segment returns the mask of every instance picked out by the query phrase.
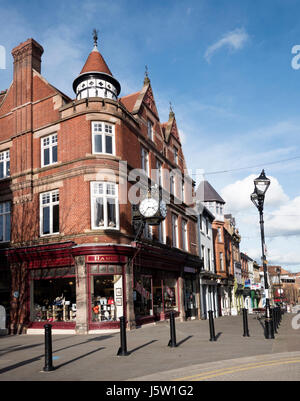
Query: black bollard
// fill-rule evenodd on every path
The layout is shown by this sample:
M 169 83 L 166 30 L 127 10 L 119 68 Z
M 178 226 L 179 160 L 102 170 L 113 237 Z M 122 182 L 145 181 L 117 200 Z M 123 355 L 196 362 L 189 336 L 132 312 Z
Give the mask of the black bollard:
M 211 309 L 210 311 L 208 311 L 209 316 L 209 320 L 210 336 L 210 340 L 208 341 L 216 341 L 216 339 L 214 325 L 213 311 Z
M 130 354 L 127 352 L 127 348 L 126 331 L 126 322 L 125 317 L 120 317 L 120 347 L 117 354 L 119 356 L 126 356 Z
M 54 369 L 53 365 L 52 350 L 52 337 L 51 333 L 52 325 L 50 324 L 46 324 L 45 326 L 44 324 L 45 332 L 45 365 L 43 369 L 43 371 L 47 372 L 55 370 Z
M 248 326 L 248 322 L 247 309 L 245 308 L 243 308 L 243 329 L 244 331 L 243 336 L 245 337 L 247 337 L 245 336 L 250 337 Z
M 278 309 L 279 323 L 280 324 L 282 319 L 282 315 L 281 308 L 279 305 Z
M 277 318 L 278 320 L 277 309 L 275 308 L 271 308 L 272 319 L 273 323 L 274 331 L 275 334 L 279 333 L 277 331 L 278 326 L 278 322 Z
M 279 310 L 277 306 L 275 309 L 276 323 L 277 327 L 276 327 L 278 330 L 280 323 L 280 319 Z
M 177 347 L 176 340 L 175 322 L 175 318 L 174 313 L 172 310 L 170 313 L 170 339 L 168 345 L 168 346 L 173 347 Z

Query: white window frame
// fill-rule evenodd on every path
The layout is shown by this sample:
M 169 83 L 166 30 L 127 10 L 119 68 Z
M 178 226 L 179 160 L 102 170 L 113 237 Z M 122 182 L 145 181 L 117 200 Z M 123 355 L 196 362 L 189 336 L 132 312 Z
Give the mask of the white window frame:
M 58 137 L 57 133 L 52 133 L 54 134 L 48 135 L 46 136 L 41 138 L 41 165 L 42 167 L 46 167 L 57 163 L 58 157 Z M 45 165 L 44 151 L 49 148 L 49 163 Z M 56 148 L 56 161 L 53 161 L 53 150 L 55 146 Z
M 57 205 L 59 206 L 59 190 L 54 190 L 52 191 L 48 191 L 40 194 L 40 236 L 47 236 L 60 233 L 59 232 L 59 230 L 54 232 L 53 227 L 53 207 Z M 42 210 L 49 206 L 49 233 L 44 233 L 43 230 L 44 229 L 43 224 L 44 210 Z M 58 227 L 59 225 L 59 220 L 58 222 Z M 58 213 L 59 213 L 59 209 L 58 208 Z
M 218 234 L 218 242 L 221 243 L 222 241 L 222 232 L 220 227 L 219 226 L 217 230 Z
M 199 214 L 199 223 L 200 231 L 203 232 L 203 218 L 201 214 Z
M 0 179 L 4 179 L 10 176 L 10 150 L 6 150 L 0 153 L 0 164 L 3 164 L 3 175 Z
M 166 244 L 166 219 L 163 219 L 158 226 L 158 239 L 160 243 L 165 244 Z
M 162 162 L 158 159 L 156 159 L 156 181 L 157 185 L 163 187 L 163 181 L 162 166 Z
M 149 119 L 147 119 L 147 134 L 148 138 L 152 140 L 153 142 L 154 140 L 154 131 L 153 126 L 154 126 L 153 122 Z
M 170 195 L 176 196 L 175 195 L 175 177 L 173 173 L 171 171 L 170 176 Z
M 212 263 L 211 254 L 211 249 L 209 248 L 207 248 L 207 268 L 210 272 L 211 270 Z
M 178 248 L 178 216 L 176 214 L 172 214 L 172 246 Z
M 219 252 L 220 267 L 220 271 L 223 271 L 221 272 L 225 271 L 224 258 L 223 252 Z
M 91 207 L 91 229 L 93 230 L 106 229 L 119 230 L 119 214 L 118 191 L 118 186 L 115 182 L 93 181 L 90 184 L 90 189 L 91 197 L 90 195 Z M 94 204 L 95 206 L 96 199 L 100 199 L 99 198 L 103 199 L 103 224 L 95 225 L 95 209 Z M 108 199 L 114 199 L 115 209 L 115 226 L 111 225 L 108 219 L 108 213 L 107 209 Z
M 178 148 L 174 146 L 174 160 L 175 164 L 179 165 L 178 164 L 178 159 L 179 161 L 178 156 Z
M 94 154 L 98 154 L 115 155 L 115 125 L 102 121 L 92 121 L 92 153 Z M 95 137 L 99 135 L 101 135 L 101 145 L 102 149 L 101 153 L 96 151 L 95 141 Z M 112 153 L 106 151 L 106 137 L 111 137 L 112 141 Z
M 142 171 L 143 169 L 148 177 L 149 177 L 149 151 L 145 148 L 142 145 L 141 150 L 141 165 Z
M 205 246 L 203 245 L 201 245 L 201 258 L 203 259 L 204 269 L 206 269 L 206 261 L 205 257 L 206 253 L 205 250 Z
M 181 186 L 181 199 L 182 203 L 185 203 L 185 184 L 183 179 Z
M 189 247 L 188 246 L 188 221 L 184 219 L 183 218 L 181 223 L 182 239 L 182 248 L 184 251 L 188 251 Z
M 11 205 L 9 201 L 5 202 L 0 202 L 0 220 L 2 221 L 2 225 L 0 233 L 0 243 L 8 242 L 10 241 L 11 231 Z M 9 231 L 7 234 L 7 225 L 9 225 Z

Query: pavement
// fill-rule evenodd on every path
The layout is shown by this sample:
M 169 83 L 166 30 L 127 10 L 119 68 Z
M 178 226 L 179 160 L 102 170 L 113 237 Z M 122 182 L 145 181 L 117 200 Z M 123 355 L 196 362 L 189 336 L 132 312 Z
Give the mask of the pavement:
M 272 379 L 298 381 L 300 377 L 300 327 L 291 324 L 298 315 L 285 313 L 274 339 L 265 339 L 263 329 L 263 321 L 259 321 L 254 315 L 248 315 L 249 337 L 243 337 L 243 316 L 225 316 L 214 320 L 217 341 L 210 341 L 209 324 L 208 320 L 197 320 L 182 322 L 176 320 L 176 333 L 177 347 L 169 347 L 170 331 L 169 322 L 145 325 L 138 329 L 127 331 L 127 348 L 129 356 L 116 356 L 120 345 L 120 333 L 112 333 L 81 335 L 58 334 L 52 335 L 53 365 L 55 369 L 50 372 L 44 372 L 45 360 L 44 335 L 9 335 L 0 337 L 0 381 L 100 381 L 104 382 L 137 381 L 161 381 L 258 380 L 262 381 Z

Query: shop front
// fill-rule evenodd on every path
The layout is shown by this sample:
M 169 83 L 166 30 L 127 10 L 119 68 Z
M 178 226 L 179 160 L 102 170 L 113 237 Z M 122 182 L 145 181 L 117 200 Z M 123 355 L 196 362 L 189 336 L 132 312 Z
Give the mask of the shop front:
M 141 252 L 134 246 L 126 245 L 102 245 L 78 245 L 72 242 L 22 248 L 8 252 L 12 276 L 11 320 L 14 327 L 35 331 L 44 328 L 45 323 L 50 323 L 53 329 L 66 329 L 78 334 L 86 334 L 105 329 L 118 329 L 120 325 L 120 317 L 125 316 L 129 329 L 145 323 L 168 319 L 170 312 L 174 311 L 176 316 L 196 318 L 199 307 L 197 283 L 197 268 L 184 268 L 184 260 L 180 262 L 161 250 L 156 255 L 152 247 Z
M 76 316 L 76 287 L 75 266 L 68 267 L 35 269 L 30 269 L 29 274 L 29 278 L 30 304 L 29 308 L 30 318 L 30 327 L 40 327 L 47 322 L 53 324 L 58 327 L 70 327 L 75 328 Z
M 124 281 L 123 266 L 118 264 L 114 265 L 110 264 L 88 264 L 88 298 L 89 312 L 88 316 L 89 324 L 89 329 L 95 329 L 103 327 L 109 327 L 114 328 L 119 327 L 119 318 L 125 315 L 124 304 Z
M 185 266 L 184 269 L 183 280 L 184 278 L 184 301 L 185 319 L 189 319 L 193 320 L 197 318 L 198 316 L 199 305 L 198 298 L 197 294 L 199 294 L 197 275 L 196 274 L 197 270 L 192 267 Z
M 209 315 L 208 313 L 209 311 L 213 311 L 213 315 L 216 319 L 219 316 L 218 301 L 217 287 L 217 283 L 213 282 L 209 280 L 203 280 L 202 278 L 201 283 L 201 319 L 208 319 Z
M 135 320 L 137 325 L 154 321 L 163 320 L 168 316 L 170 311 L 180 312 L 179 311 L 178 273 L 153 269 L 143 268 L 139 266 L 135 266 L 133 296 Z

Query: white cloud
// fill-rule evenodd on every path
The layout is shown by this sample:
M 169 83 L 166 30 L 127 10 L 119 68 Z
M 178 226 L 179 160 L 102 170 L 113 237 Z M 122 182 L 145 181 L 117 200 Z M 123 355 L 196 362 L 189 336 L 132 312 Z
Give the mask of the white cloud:
M 258 176 L 252 174 L 243 179 L 228 185 L 221 190 L 221 194 L 222 198 L 226 201 L 226 209 L 234 214 L 243 211 L 252 209 L 254 206 L 250 200 L 250 196 L 254 189 L 254 185 L 253 181 Z M 275 177 L 269 177 L 271 181 L 271 184 L 266 195 L 266 201 L 264 201 L 268 203 L 268 206 L 279 206 L 288 201 L 288 196 L 284 192 L 281 186 L 278 181 Z
M 244 28 L 239 28 L 225 34 L 221 39 L 212 45 L 208 47 L 206 51 L 204 56 L 207 62 L 210 62 L 211 57 L 212 57 L 215 52 L 223 47 L 227 47 L 231 50 L 238 50 L 242 49 L 249 38 L 249 36 L 245 30 Z
M 265 237 L 268 251 L 267 258 L 270 265 L 281 265 L 283 268 L 286 264 L 289 269 L 299 270 L 300 262 L 300 255 L 298 251 L 300 231 L 300 196 L 290 199 L 285 193 L 279 182 L 275 177 L 269 176 L 271 184 L 266 194 L 264 216 Z M 221 193 L 222 198 L 226 201 L 226 213 L 232 213 L 236 218 L 237 226 L 242 237 L 241 247 L 241 251 L 245 252 L 259 263 L 261 258 L 261 250 L 259 218 L 258 213 L 250 199 L 250 194 L 254 188 L 253 180 L 258 175 L 250 175 L 245 178 L 224 187 Z
M 282 205 L 275 211 L 266 217 L 266 234 L 273 235 L 286 235 L 291 236 L 296 235 L 300 235 L 300 195 Z

